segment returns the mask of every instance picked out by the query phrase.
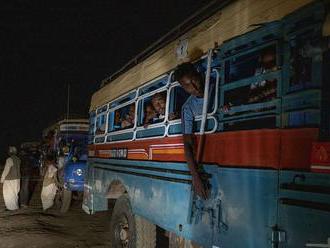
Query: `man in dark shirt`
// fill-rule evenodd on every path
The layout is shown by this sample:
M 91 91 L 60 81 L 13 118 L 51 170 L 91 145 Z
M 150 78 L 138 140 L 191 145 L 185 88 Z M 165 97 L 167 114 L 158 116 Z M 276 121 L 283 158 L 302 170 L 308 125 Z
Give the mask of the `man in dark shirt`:
M 22 150 L 20 155 L 21 161 L 21 189 L 19 195 L 21 207 L 27 207 L 29 203 L 30 194 L 29 187 L 32 171 L 32 164 L 30 158 L 30 157 L 27 151 Z

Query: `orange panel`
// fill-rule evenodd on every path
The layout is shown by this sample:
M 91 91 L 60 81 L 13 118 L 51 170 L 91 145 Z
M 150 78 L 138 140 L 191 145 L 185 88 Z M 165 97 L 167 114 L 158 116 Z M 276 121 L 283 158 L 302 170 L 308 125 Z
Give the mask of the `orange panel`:
M 203 163 L 214 163 L 223 166 L 243 167 L 266 168 L 274 168 L 310 170 L 310 156 L 313 142 L 317 140 L 318 132 L 318 128 L 302 128 L 300 129 L 271 129 L 249 130 L 216 133 L 207 135 L 206 134 L 203 159 Z M 128 159 L 150 159 L 160 161 L 185 161 L 182 143 L 182 137 L 171 137 L 173 138 L 151 139 L 147 140 L 90 146 L 90 150 L 94 148 L 99 152 L 96 155 L 111 149 L 125 148 L 135 150 L 135 152 L 128 152 Z M 196 151 L 197 148 L 199 137 L 196 137 Z

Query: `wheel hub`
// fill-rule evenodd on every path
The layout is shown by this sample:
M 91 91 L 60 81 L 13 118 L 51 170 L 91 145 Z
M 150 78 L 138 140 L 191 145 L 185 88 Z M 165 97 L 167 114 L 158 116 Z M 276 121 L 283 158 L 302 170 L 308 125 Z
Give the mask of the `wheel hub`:
M 124 229 L 121 229 L 120 234 L 120 238 L 123 242 L 124 241 L 128 239 L 128 234 L 127 230 L 123 228 Z
M 120 219 L 122 220 L 118 223 L 118 234 L 120 235 L 116 236 L 119 238 L 119 242 L 120 242 L 122 247 L 124 248 L 128 248 L 129 246 L 129 228 L 128 221 L 125 216 L 124 218 Z

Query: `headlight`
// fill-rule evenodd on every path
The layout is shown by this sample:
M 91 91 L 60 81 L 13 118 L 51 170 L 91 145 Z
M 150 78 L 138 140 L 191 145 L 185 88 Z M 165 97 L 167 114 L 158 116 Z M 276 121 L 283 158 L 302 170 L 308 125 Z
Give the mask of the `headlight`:
M 78 169 L 77 168 L 76 173 L 78 176 L 82 176 L 83 174 L 83 170 L 82 169 Z

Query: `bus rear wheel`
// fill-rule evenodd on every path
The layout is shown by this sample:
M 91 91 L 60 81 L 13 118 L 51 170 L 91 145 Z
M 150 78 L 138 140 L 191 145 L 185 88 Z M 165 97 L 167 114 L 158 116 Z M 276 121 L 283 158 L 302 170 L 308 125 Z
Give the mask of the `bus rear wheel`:
M 141 217 L 133 214 L 131 208 L 129 200 L 127 196 L 123 194 L 116 202 L 112 214 L 110 224 L 110 235 L 112 247 L 117 248 L 152 248 L 156 247 L 156 226 Z

